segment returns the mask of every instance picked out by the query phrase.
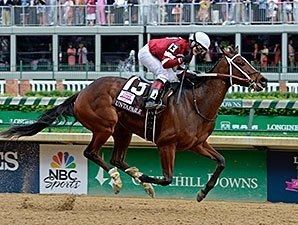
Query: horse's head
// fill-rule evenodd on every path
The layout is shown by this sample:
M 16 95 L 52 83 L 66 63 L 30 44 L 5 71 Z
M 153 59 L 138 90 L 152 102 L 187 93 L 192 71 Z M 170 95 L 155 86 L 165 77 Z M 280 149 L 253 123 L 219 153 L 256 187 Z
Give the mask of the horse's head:
M 224 74 L 228 74 L 227 78 L 231 85 L 236 84 L 249 87 L 256 91 L 260 91 L 264 89 L 263 88 L 267 87 L 267 79 L 258 71 L 243 57 L 238 53 L 238 48 L 235 49 L 230 47 L 229 51 L 222 49 L 223 54 L 222 58 L 217 65 L 219 71 L 217 72 Z

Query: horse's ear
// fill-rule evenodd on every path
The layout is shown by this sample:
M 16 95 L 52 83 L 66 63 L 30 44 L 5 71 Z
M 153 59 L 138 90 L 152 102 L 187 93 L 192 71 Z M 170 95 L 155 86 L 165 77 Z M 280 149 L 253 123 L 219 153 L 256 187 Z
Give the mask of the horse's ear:
M 236 46 L 235 48 L 235 52 L 236 54 L 239 53 L 239 46 Z
M 219 46 L 220 49 L 223 55 L 227 55 L 228 54 L 226 50 L 225 50 L 223 46 Z

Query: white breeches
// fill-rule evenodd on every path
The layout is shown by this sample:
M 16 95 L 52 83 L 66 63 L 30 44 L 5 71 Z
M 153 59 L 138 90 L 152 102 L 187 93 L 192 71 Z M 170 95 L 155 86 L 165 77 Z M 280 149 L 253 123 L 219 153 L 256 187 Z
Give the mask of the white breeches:
M 165 83 L 166 81 L 173 82 L 177 82 L 179 81 L 174 70 L 172 68 L 166 69 L 164 69 L 160 61 L 150 53 L 148 44 L 146 44 L 143 48 L 139 50 L 138 56 L 139 62 L 143 65 L 156 76 L 156 79 L 159 79 Z

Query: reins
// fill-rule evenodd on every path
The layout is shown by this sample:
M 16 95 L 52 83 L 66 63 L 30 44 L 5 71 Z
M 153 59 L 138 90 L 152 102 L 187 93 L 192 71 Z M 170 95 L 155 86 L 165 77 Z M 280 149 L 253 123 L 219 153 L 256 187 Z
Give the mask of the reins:
M 255 81 L 251 79 L 251 77 L 244 71 L 233 61 L 236 57 L 240 56 L 246 63 L 250 65 L 250 63 L 238 53 L 231 58 L 227 56 L 225 56 L 226 59 L 229 65 L 229 74 L 211 73 L 198 74 L 194 73 L 197 77 L 214 77 L 225 78 L 229 78 L 230 84 L 232 87 L 233 83 L 233 79 L 241 82 L 245 82 L 249 84 L 249 88 L 252 88 L 252 86 L 256 85 Z M 194 106 L 196 112 L 200 117 L 209 122 L 214 122 L 217 116 L 213 118 L 208 118 L 201 113 L 199 109 L 197 101 L 195 97 L 195 85 L 193 82 L 189 81 L 192 85 L 192 91 Z M 239 76 L 234 76 L 232 73 L 233 66 L 240 71 L 243 76 L 244 74 L 244 78 L 238 77 Z M 250 74 L 251 75 L 258 72 L 256 71 Z
M 217 116 L 216 116 L 211 119 L 204 116 L 200 111 L 198 107 L 196 98 L 195 97 L 195 87 L 194 83 L 190 82 L 192 83 L 192 91 L 194 106 L 197 113 L 200 117 L 209 122 L 214 122 Z

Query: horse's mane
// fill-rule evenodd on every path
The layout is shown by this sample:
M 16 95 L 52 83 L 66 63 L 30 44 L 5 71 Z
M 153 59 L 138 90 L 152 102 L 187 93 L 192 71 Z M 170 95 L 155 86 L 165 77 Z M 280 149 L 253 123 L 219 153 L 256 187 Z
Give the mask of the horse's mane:
M 213 71 L 217 66 L 221 60 L 222 58 L 221 56 L 212 67 L 209 71 L 206 72 L 209 73 L 213 72 Z

